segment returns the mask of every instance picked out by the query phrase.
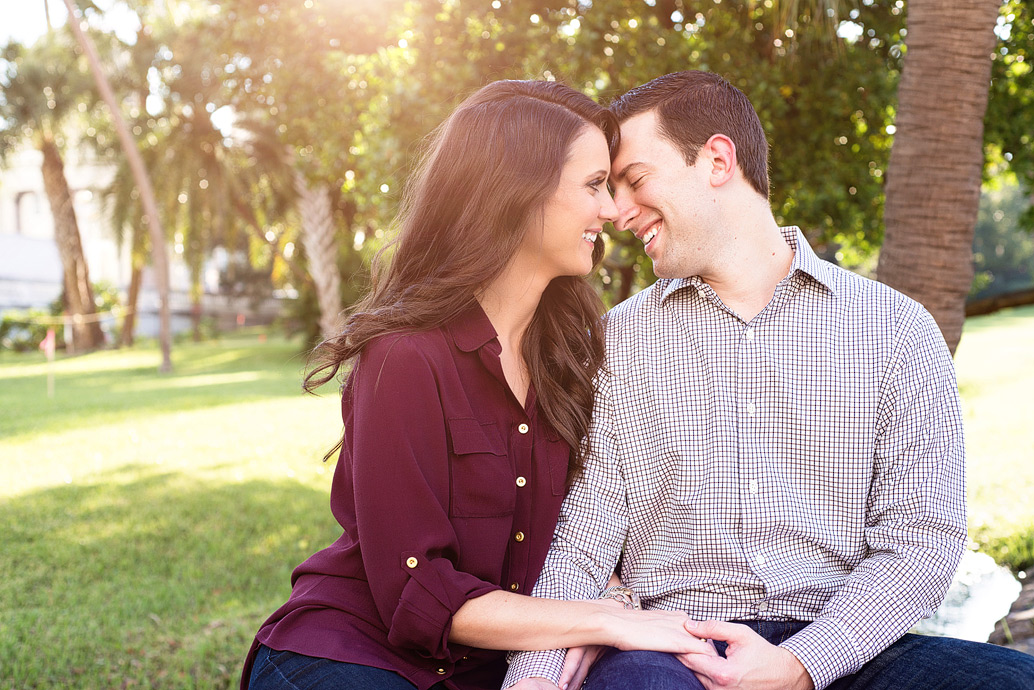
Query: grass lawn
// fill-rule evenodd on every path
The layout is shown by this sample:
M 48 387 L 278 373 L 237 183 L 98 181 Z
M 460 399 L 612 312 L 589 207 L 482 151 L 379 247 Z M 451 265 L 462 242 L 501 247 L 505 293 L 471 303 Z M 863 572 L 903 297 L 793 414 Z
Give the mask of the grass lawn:
M 340 434 L 337 395 L 331 386 L 322 398 L 301 395 L 299 384 L 304 363 L 296 343 L 245 333 L 208 343 L 175 346 L 173 376 L 157 375 L 158 353 L 153 349 L 97 353 L 54 363 L 55 396 L 47 398 L 47 365 L 40 355 L 0 355 L 0 680 L 0 690 L 35 688 L 229 688 L 236 684 L 241 661 L 257 626 L 289 593 L 289 573 L 298 562 L 339 535 L 327 505 L 332 466 L 320 460 Z M 1034 486 L 1034 430 L 1026 400 L 1034 386 L 1034 316 L 1033 307 L 970 321 L 957 357 L 970 451 L 970 499 L 974 532 L 994 555 L 1009 560 L 1034 538 L 1034 503 L 1027 498 Z
M 326 505 L 332 468 L 320 460 L 339 435 L 339 405 L 333 387 L 323 398 L 301 395 L 299 345 L 274 340 L 261 345 L 255 335 L 174 348 L 174 375 L 157 375 L 157 351 L 106 352 L 55 362 L 55 398 L 46 397 L 46 365 L 40 356 L 0 356 L 0 536 L 0 688 L 227 688 L 236 684 L 242 658 L 259 623 L 287 597 L 291 568 L 339 533 Z
M 968 493 L 970 533 L 984 551 L 1017 570 L 1030 570 L 1034 565 L 1034 407 L 1030 401 L 1034 385 L 1034 307 L 1023 307 L 968 320 L 955 358 L 963 403 L 968 455 Z

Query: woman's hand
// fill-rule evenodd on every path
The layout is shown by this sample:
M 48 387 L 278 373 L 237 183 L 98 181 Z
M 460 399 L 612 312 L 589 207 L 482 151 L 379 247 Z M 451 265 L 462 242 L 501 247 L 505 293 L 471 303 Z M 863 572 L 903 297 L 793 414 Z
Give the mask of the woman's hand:
M 702 654 L 708 656 L 718 656 L 714 646 L 707 640 L 696 637 L 687 631 L 686 622 L 690 619 L 685 612 L 658 610 L 633 610 L 617 609 L 611 606 L 603 606 L 600 614 L 610 618 L 604 626 L 614 633 L 610 645 L 622 650 L 648 650 L 684 654 Z

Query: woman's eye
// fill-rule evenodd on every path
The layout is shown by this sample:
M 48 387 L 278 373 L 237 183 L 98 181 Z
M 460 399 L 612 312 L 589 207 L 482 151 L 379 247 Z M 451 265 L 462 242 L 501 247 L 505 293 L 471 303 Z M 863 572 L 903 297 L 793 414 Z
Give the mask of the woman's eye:
M 591 181 L 587 185 L 593 189 L 593 190 L 598 192 L 605 182 L 606 181 L 602 178 Z

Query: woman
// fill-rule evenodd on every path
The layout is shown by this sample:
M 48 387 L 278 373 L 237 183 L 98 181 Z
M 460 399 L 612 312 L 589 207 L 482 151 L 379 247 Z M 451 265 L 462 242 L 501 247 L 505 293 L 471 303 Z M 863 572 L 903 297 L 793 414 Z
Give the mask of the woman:
M 601 228 L 617 214 L 607 188 L 610 146 L 617 130 L 608 112 L 584 95 L 557 83 L 505 81 L 487 85 L 469 98 L 440 126 L 399 216 L 400 233 L 386 274 L 347 319 L 342 333 L 319 347 L 322 360 L 305 382 L 310 390 L 332 379 L 344 364 L 354 363 L 343 390 L 344 433 L 330 504 L 344 532 L 335 544 L 311 557 L 294 571 L 291 599 L 262 625 L 245 666 L 241 687 L 266 688 L 498 688 L 505 669 L 502 649 L 542 649 L 593 644 L 672 651 L 700 650 L 700 642 L 683 631 L 684 614 L 625 610 L 611 602 L 562 602 L 527 598 L 545 558 L 567 482 L 580 469 L 593 399 L 592 377 L 603 360 L 599 299 L 583 277 L 602 256 Z

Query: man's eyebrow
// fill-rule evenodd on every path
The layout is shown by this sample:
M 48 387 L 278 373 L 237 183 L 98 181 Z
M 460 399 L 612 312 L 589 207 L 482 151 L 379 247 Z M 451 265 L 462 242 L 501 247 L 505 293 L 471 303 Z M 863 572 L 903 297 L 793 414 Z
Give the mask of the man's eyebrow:
M 612 179 L 617 180 L 622 180 L 628 173 L 630 169 L 634 167 L 639 165 L 643 165 L 643 162 L 635 161 L 628 164 L 622 168 L 619 172 L 611 174 Z

